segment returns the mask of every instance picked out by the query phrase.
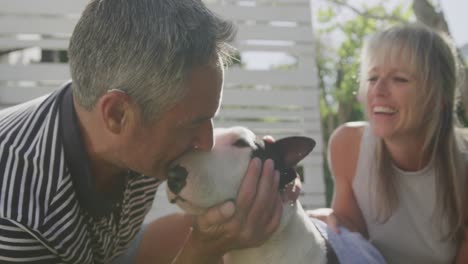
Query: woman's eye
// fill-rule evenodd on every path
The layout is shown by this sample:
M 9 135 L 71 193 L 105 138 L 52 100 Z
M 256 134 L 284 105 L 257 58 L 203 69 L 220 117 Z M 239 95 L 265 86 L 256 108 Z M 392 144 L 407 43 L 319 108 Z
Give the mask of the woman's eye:
M 376 82 L 378 79 L 378 77 L 374 76 L 372 76 L 368 78 L 368 82 Z

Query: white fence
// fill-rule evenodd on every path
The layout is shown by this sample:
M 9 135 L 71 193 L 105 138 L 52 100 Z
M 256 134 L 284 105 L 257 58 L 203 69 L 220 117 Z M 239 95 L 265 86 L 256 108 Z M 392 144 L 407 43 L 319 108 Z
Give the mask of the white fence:
M 236 22 L 239 29 L 237 38 L 234 44 L 240 52 L 243 64 L 229 68 L 226 73 L 225 87 L 221 112 L 214 124 L 219 127 L 238 125 L 247 126 L 259 135 L 269 134 L 277 138 L 290 135 L 304 135 L 314 138 L 318 144 L 314 151 L 301 163 L 304 172 L 303 194 L 300 199 L 306 208 L 321 207 L 325 205 L 325 191 L 322 168 L 322 141 L 319 110 L 319 94 L 314 56 L 314 39 L 311 22 L 310 0 L 251 0 L 239 1 L 206 0 L 207 5 L 215 12 Z M 0 0 L 0 54 L 4 54 L 0 58 L 0 108 L 7 107 L 36 97 L 52 91 L 70 77 L 68 64 L 55 62 L 50 63 L 40 62 L 40 50 L 66 50 L 71 32 L 87 1 L 81 0 Z M 149 219 L 176 210 L 172 205 L 167 204 L 164 191 L 159 191 Z M 279 60 L 275 65 L 271 63 L 274 59 Z

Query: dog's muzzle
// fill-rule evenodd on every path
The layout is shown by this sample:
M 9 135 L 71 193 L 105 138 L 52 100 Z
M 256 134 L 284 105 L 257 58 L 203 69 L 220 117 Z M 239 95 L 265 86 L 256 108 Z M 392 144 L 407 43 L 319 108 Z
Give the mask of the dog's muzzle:
M 176 166 L 170 169 L 168 175 L 167 181 L 167 185 L 171 192 L 175 194 L 179 194 L 186 184 L 186 180 L 188 173 L 188 171 L 183 167 L 179 165 L 176 165 Z

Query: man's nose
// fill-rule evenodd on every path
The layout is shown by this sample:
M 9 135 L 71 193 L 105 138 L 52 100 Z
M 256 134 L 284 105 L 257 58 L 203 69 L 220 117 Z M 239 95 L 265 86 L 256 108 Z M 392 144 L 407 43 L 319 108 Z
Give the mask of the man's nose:
M 195 139 L 193 143 L 193 147 L 198 150 L 206 151 L 210 151 L 213 147 L 214 145 L 213 128 L 213 124 L 212 120 L 209 120 L 202 125 L 198 131 Z

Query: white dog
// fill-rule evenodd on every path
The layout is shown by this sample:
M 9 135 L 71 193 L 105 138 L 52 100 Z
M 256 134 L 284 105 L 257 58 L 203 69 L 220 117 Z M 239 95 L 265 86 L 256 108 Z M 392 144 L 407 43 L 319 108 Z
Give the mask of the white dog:
M 271 157 L 275 162 L 275 168 L 281 172 L 280 189 L 297 177 L 293 167 L 311 151 L 316 144 L 312 139 L 304 137 L 289 137 L 270 143 L 257 139 L 253 132 L 243 127 L 235 127 L 227 129 L 214 129 L 215 143 L 213 150 L 209 152 L 196 151 L 187 154 L 176 161 L 168 177 L 167 186 L 167 194 L 170 201 L 176 204 L 186 212 L 190 214 L 201 214 L 208 208 L 227 200 L 235 200 L 237 193 L 250 161 L 254 157 L 259 157 L 263 160 Z M 344 263 L 384 263 L 381 257 L 363 238 L 353 234 L 361 244 L 357 245 L 354 240 L 349 245 L 337 239 L 338 235 L 327 231 L 323 223 L 317 225 L 318 220 L 313 221 L 307 216 L 298 200 L 294 205 L 284 205 L 280 226 L 270 239 L 260 247 L 233 251 L 228 254 L 225 259 L 225 263 L 246 264 L 277 264 Z M 356 248 L 356 252 L 341 254 L 334 249 L 335 244 L 340 250 L 347 247 Z M 331 236 L 336 238 L 332 241 L 327 241 Z

